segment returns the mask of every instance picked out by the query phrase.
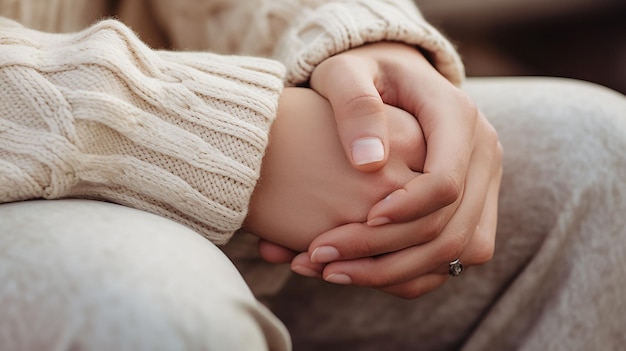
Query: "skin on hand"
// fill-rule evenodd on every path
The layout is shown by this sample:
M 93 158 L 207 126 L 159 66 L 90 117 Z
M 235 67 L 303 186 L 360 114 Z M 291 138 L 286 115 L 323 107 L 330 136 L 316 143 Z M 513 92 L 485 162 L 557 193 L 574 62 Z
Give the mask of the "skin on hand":
M 367 223 L 350 223 L 330 230 L 317 237 L 305 252 L 294 258 L 295 252 L 283 255 L 291 258 L 294 271 L 322 277 L 330 282 L 375 287 L 391 294 L 407 298 L 414 298 L 434 289 L 445 282 L 448 262 L 458 258 L 467 266 L 485 263 L 493 254 L 497 221 L 497 203 L 502 171 L 502 149 L 495 131 L 466 94 L 441 76 L 419 51 L 405 44 L 380 42 L 353 49 L 327 59 L 314 70 L 311 80 L 311 87 L 329 99 L 336 117 L 338 133 L 346 155 L 356 169 L 370 173 L 384 165 L 395 152 L 386 139 L 392 136 L 386 116 L 382 108 L 383 103 L 399 107 L 415 116 L 423 131 L 428 149 L 422 175 L 412 179 L 372 208 L 367 217 Z M 380 138 L 386 154 L 381 161 L 358 165 L 354 163 L 352 149 L 355 140 L 371 137 Z M 263 242 L 260 246 L 261 254 L 267 253 L 271 243 Z
M 262 164 L 261 177 L 252 196 L 249 213 L 244 225 L 246 230 L 264 239 L 297 251 L 305 251 L 319 234 L 348 223 L 365 223 L 371 206 L 421 173 L 425 156 L 425 144 L 419 126 L 411 115 L 399 109 L 389 106 L 382 106 L 388 116 L 393 135 L 389 140 L 390 145 L 397 151 L 379 171 L 366 173 L 355 170 L 346 159 L 337 134 L 337 129 L 332 110 L 328 101 L 312 90 L 303 88 L 286 88 L 280 100 L 277 119 L 272 126 L 269 145 Z
M 411 222 L 390 224 L 374 227 L 359 223 L 348 224 L 331 230 L 321 235 L 313 241 L 308 252 L 301 253 L 293 259 L 291 264 L 294 271 L 301 273 L 313 272 L 308 276 L 319 276 L 330 282 L 372 287 L 403 298 L 416 298 L 441 286 L 448 278 L 448 263 L 458 257 L 465 266 L 485 264 L 493 255 L 497 222 L 497 204 L 501 173 L 501 167 L 493 170 L 478 162 L 474 163 L 479 170 L 469 172 L 469 182 L 474 182 L 474 175 L 485 176 L 478 171 L 489 173 L 495 172 L 496 182 L 489 183 L 487 189 L 467 189 L 456 210 L 445 224 L 439 223 L 440 211 Z M 485 202 L 486 206 L 477 217 L 471 216 L 474 212 L 473 203 Z M 493 156 L 501 161 L 501 150 Z M 367 257 L 365 253 L 379 252 Z M 327 254 L 334 251 L 334 256 Z

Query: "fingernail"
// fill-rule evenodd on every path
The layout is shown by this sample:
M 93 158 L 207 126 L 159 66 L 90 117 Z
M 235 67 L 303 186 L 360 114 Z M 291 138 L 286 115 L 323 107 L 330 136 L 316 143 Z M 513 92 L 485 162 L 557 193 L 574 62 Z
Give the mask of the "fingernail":
M 350 277 L 344 274 L 340 273 L 334 273 L 332 274 L 331 274 L 323 280 L 336 284 L 347 285 L 348 285 L 352 283 L 352 281 Z
M 327 246 L 322 246 L 315 249 L 311 255 L 311 262 L 318 263 L 326 263 L 334 261 L 338 259 L 340 255 L 337 249 L 333 247 Z
M 389 218 L 385 217 L 377 217 L 367 222 L 368 225 L 372 227 L 377 226 L 378 226 L 390 223 L 391 221 Z
M 298 265 L 299 266 L 292 267 L 291 270 L 296 273 L 303 276 L 310 277 L 320 277 L 320 274 L 309 268 L 304 266 Z
M 370 163 L 380 161 L 384 159 L 384 147 L 381 140 L 379 138 L 371 137 L 357 139 L 352 145 L 352 154 L 353 162 L 357 165 L 361 165 Z

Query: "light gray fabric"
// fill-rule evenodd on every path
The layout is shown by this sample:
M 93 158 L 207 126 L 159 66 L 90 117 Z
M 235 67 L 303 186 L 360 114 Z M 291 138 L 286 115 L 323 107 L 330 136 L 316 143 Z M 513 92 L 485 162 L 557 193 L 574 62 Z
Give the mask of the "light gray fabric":
M 188 228 L 169 220 L 144 212 L 108 203 L 85 200 L 56 200 L 0 204 L 0 348 L 7 351 L 62 350 L 165 350 L 289 350 L 289 337 L 281 323 L 257 301 L 227 257 L 213 244 Z

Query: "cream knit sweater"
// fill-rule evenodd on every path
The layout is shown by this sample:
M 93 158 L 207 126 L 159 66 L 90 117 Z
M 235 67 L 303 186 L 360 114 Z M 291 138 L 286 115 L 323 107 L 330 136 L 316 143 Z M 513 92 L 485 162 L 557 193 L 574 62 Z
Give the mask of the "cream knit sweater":
M 294 85 L 306 82 L 315 66 L 329 56 L 369 42 L 391 40 L 416 45 L 426 52 L 441 73 L 459 85 L 464 73 L 458 57 L 449 42 L 424 21 L 411 1 L 362 0 L 358 1 L 274 0 L 204 1 L 122 0 L 117 8 L 105 0 L 70 1 L 0 0 L 0 31 L 0 203 L 39 198 L 53 199 L 71 197 L 94 198 L 113 202 L 159 214 L 189 226 L 217 244 L 223 244 L 239 229 L 246 215 L 248 203 L 260 173 L 261 163 L 283 84 Z M 179 51 L 159 51 L 147 46 L 142 40 L 154 47 L 169 47 Z M 114 20 L 95 21 L 113 14 L 125 23 Z

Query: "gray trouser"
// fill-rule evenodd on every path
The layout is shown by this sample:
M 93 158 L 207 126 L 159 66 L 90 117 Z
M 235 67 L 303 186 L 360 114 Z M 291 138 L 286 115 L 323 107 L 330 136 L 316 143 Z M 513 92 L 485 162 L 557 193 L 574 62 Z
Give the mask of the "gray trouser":
M 287 266 L 273 266 L 259 261 L 243 235 L 224 248 L 244 276 L 246 283 L 227 256 L 192 230 L 157 216 L 116 205 L 86 200 L 32 201 L 0 205 L 0 349 L 9 350 L 288 350 L 292 336 L 295 350 L 561 350 L 620 349 L 626 342 L 626 299 L 622 296 L 626 285 L 626 106 L 625 96 L 591 85 L 566 79 L 471 79 L 465 87 L 498 130 L 505 151 L 496 252 L 492 261 L 482 267 L 471 267 L 438 290 L 414 301 L 401 300 L 369 289 L 338 286 L 290 274 Z

